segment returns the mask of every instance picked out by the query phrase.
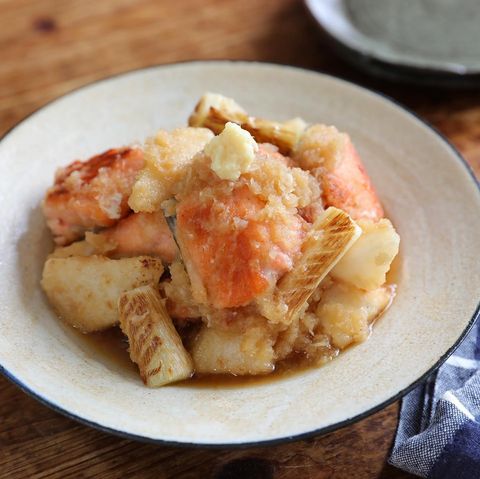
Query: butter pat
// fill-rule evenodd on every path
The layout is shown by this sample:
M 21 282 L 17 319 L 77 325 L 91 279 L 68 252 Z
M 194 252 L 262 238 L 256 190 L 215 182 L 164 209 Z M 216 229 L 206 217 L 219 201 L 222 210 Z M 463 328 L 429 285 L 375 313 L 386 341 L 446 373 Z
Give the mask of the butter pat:
M 211 159 L 211 168 L 221 179 L 232 180 L 237 180 L 241 174 L 248 170 L 255 157 L 258 146 L 251 134 L 233 122 L 227 122 L 223 131 L 206 145 L 204 151 Z

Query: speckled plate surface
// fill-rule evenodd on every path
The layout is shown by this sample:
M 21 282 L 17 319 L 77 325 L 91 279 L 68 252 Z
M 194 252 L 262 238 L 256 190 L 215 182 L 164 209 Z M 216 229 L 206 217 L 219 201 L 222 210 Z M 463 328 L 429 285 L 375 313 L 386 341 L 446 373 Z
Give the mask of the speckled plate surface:
M 361 418 L 396 399 L 445 359 L 474 321 L 480 286 L 478 263 L 480 255 L 480 193 L 470 172 L 455 150 L 425 123 L 389 100 L 357 86 L 332 77 L 293 68 L 254 63 L 200 62 L 156 67 L 129 73 L 92 84 L 57 100 L 29 117 L 5 136 L 0 143 L 0 189 L 2 205 L 0 316 L 0 363 L 4 373 L 30 394 L 52 407 L 87 424 L 130 437 L 160 442 L 208 445 L 232 445 L 273 442 L 325 432 Z M 56 167 L 109 148 L 140 140 L 160 128 L 170 128 L 184 124 L 198 97 L 208 89 L 234 97 L 254 115 L 283 119 L 298 115 L 310 122 L 332 123 L 351 134 L 388 212 L 402 237 L 398 295 L 391 308 L 378 322 L 370 339 L 320 369 L 306 371 L 288 378 L 242 387 L 206 387 L 172 386 L 156 390 L 146 389 L 134 372 L 116 366 L 91 349 L 54 316 L 39 286 L 43 262 L 52 245 L 39 205 Z
M 480 10 L 477 0 L 310 0 L 305 0 L 305 5 L 316 22 L 334 43 L 338 50 L 345 58 L 368 72 L 395 79 L 401 79 L 413 82 L 449 86 L 480 86 Z

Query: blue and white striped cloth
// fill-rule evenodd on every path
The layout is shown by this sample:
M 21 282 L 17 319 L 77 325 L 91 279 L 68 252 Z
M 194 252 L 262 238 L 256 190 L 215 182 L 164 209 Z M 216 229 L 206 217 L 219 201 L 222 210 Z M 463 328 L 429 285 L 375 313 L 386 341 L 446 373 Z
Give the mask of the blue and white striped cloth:
M 389 461 L 392 465 L 419 476 L 431 479 L 480 479 L 480 324 L 478 320 L 468 335 L 455 352 L 437 372 L 431 375 L 427 381 L 408 394 L 402 401 L 399 424 L 392 453 Z

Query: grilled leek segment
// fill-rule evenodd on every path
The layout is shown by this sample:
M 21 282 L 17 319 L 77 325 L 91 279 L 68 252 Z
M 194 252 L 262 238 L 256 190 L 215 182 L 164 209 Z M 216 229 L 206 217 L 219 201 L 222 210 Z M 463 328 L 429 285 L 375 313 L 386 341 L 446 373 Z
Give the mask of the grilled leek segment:
M 122 292 L 132 289 L 145 284 L 158 282 L 163 272 L 163 267 L 160 259 L 147 256 L 142 256 L 130 258 L 112 259 L 102 256 L 83 256 L 55 257 L 55 252 L 53 257 L 49 257 L 44 266 L 41 284 L 50 302 L 62 319 L 66 322 L 86 333 L 105 329 L 118 324 L 117 302 Z M 72 245 L 64 249 L 72 248 Z
M 303 244 L 303 253 L 294 268 L 290 271 L 279 281 L 274 301 L 279 307 L 270 309 L 285 313 L 268 317 L 270 321 L 290 324 L 303 312 L 308 300 L 320 283 L 341 258 L 361 235 L 361 230 L 351 218 L 345 212 L 331 206 L 317 219 Z
M 279 150 L 282 154 L 290 154 L 298 142 L 307 125 L 303 120 L 297 118 L 284 122 L 277 122 L 253 117 L 248 115 L 234 100 L 218 94 L 207 93 L 201 97 L 189 119 L 189 125 L 193 127 L 204 127 L 210 129 L 216 134 L 221 133 L 224 127 L 227 122 L 232 122 L 237 124 L 250 133 L 258 143 L 270 143 L 277 146 Z
M 127 336 L 129 340 L 129 352 L 131 358 L 138 366 L 142 380 L 148 387 L 158 387 L 191 377 L 194 371 L 192 359 L 184 347 L 180 338 L 165 307 L 157 289 L 150 285 L 146 285 L 132 290 L 122 294 L 118 302 L 121 329 Z

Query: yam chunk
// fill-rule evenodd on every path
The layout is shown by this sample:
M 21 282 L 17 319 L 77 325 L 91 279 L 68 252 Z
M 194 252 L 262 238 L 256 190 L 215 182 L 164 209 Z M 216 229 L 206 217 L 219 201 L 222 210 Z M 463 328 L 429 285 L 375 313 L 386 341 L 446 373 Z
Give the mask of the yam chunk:
M 191 352 L 196 372 L 213 374 L 254 375 L 271 373 L 274 369 L 275 357 L 273 346 L 273 340 L 264 320 L 258 317 L 256 323 L 241 331 L 234 327 L 229 329 L 225 328 L 203 326 L 194 341 Z
M 386 274 L 389 270 L 393 260 L 398 253 L 399 249 L 400 238 L 391 223 L 388 219 L 383 219 L 375 223 L 367 220 L 361 220 L 357 223 L 362 229 L 363 233 L 356 243 L 355 243 L 332 270 L 330 275 L 335 279 L 348 283 L 358 288 L 366 290 L 374 290 L 384 284 L 386 280 Z
M 47 259 L 44 268 L 41 284 L 50 302 L 63 320 L 84 332 L 92 332 L 108 328 L 118 323 L 118 315 L 117 302 L 122 292 L 132 289 L 144 284 L 157 283 L 163 272 L 163 267 L 160 259 L 144 256 L 114 260 L 101 256 L 91 256 L 87 257 L 73 256 L 64 258 L 54 257 Z
M 364 291 L 349 285 L 341 284 L 335 284 L 323 294 L 322 298 L 316 309 L 316 314 L 319 318 L 322 331 L 330 337 L 333 346 L 343 349 L 351 344 L 366 341 L 370 332 L 370 323 L 383 312 L 391 300 L 394 293 L 393 287 L 388 286 L 369 291 Z

